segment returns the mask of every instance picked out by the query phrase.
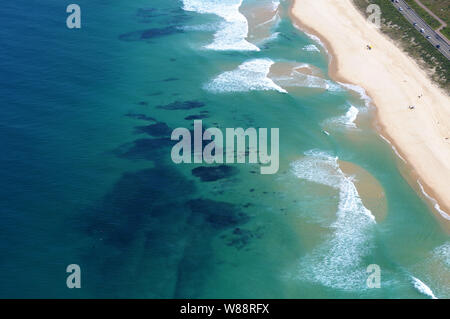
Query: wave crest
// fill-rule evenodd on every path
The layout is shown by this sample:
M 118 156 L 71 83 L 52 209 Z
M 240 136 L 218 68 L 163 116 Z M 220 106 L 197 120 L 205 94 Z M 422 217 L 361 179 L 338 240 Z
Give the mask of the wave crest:
M 347 290 L 365 289 L 367 276 L 366 269 L 362 264 L 362 258 L 368 254 L 372 248 L 371 243 L 371 230 L 375 223 L 375 218 L 368 209 L 364 206 L 351 177 L 346 176 L 339 167 L 338 159 L 325 152 L 313 150 L 305 153 L 306 157 L 291 164 L 292 171 L 297 177 L 313 182 L 329 186 L 339 190 L 339 202 L 336 221 L 329 226 L 335 230 L 330 240 L 324 243 L 302 259 L 300 263 L 300 277 L 329 287 Z
M 243 0 L 183 0 L 183 9 L 187 11 L 193 11 L 202 14 L 214 14 L 224 19 L 224 22 L 220 24 L 219 29 L 215 34 L 213 43 L 206 45 L 205 48 L 220 51 L 228 50 L 245 51 L 261 51 L 258 47 L 246 40 L 248 33 L 248 22 L 245 16 L 240 13 L 239 9 L 242 4 Z
M 215 93 L 234 92 L 245 92 L 255 90 L 275 90 L 282 93 L 287 93 L 287 91 L 273 82 L 268 76 L 270 69 L 274 62 L 269 59 L 253 59 L 242 64 L 235 70 L 222 73 L 205 86 L 205 89 Z

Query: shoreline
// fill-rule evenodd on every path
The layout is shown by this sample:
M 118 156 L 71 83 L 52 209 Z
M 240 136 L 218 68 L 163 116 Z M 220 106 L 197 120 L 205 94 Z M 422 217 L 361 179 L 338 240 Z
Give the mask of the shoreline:
M 369 25 L 351 1 L 347 0 L 332 1 L 320 0 L 293 0 L 289 14 L 295 25 L 303 31 L 320 38 L 329 54 L 329 75 L 333 80 L 363 87 L 371 100 L 371 104 L 375 105 L 375 127 L 382 138 L 387 139 L 400 158 L 407 161 L 407 166 L 411 169 L 405 177 L 409 183 L 425 200 L 446 230 L 450 232 L 450 222 L 435 207 L 435 200 L 446 214 L 450 214 L 450 194 L 444 190 L 450 190 L 450 140 L 444 140 L 450 137 L 450 107 L 444 108 L 450 104 L 450 100 L 444 91 L 437 87 L 412 58 L 398 48 L 395 43 L 373 27 Z M 423 107 L 419 109 L 409 110 L 407 105 L 415 105 L 418 100 Z M 369 43 L 375 48 L 369 51 L 365 48 L 364 43 Z M 418 90 L 426 92 L 421 100 L 417 97 Z M 432 113 L 443 114 L 437 121 Z M 416 130 L 426 123 L 426 130 Z M 447 123 L 439 123 L 442 119 L 447 119 Z M 434 106 L 426 108 L 428 102 Z M 386 66 L 393 68 L 395 70 L 387 70 Z M 442 130 L 449 133 L 443 135 Z M 403 100 L 405 105 L 399 105 Z M 415 91 L 410 87 L 416 87 Z M 417 143 L 416 137 L 421 143 Z

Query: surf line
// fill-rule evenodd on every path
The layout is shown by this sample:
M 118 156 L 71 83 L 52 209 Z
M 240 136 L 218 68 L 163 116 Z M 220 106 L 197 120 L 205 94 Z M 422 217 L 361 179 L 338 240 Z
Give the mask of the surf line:
M 186 128 L 176 128 L 171 135 L 171 141 L 180 141 L 172 147 L 171 154 L 172 161 L 176 164 L 187 163 L 205 163 L 209 164 L 218 163 L 224 163 L 224 152 L 225 154 L 225 162 L 230 164 L 235 163 L 245 164 L 247 156 L 250 164 L 261 164 L 260 170 L 261 174 L 274 174 L 278 172 L 279 166 L 279 128 L 270 128 L 270 148 L 271 154 L 268 153 L 268 128 L 262 128 L 257 129 L 253 128 L 226 128 L 224 135 L 220 128 L 210 128 L 203 130 L 202 120 L 195 120 L 193 132 Z M 203 141 L 210 141 L 207 145 L 203 146 Z M 192 159 L 192 140 L 194 145 L 193 148 L 193 162 Z M 237 154 L 234 153 L 236 148 Z M 247 147 L 247 139 L 249 142 Z M 225 153 L 224 146 L 226 147 Z
M 388 139 L 381 134 L 378 135 L 383 139 L 383 140 L 389 144 L 397 156 L 405 163 L 407 163 L 407 162 L 400 154 L 397 149 L 389 140 L 390 139 Z
M 435 198 L 431 197 L 428 193 L 427 194 L 422 184 L 418 178 L 417 182 L 422 192 L 425 196 L 426 198 L 432 202 L 434 208 L 438 211 L 441 216 L 447 220 L 450 220 L 450 215 L 448 214 L 440 208 L 440 206 Z

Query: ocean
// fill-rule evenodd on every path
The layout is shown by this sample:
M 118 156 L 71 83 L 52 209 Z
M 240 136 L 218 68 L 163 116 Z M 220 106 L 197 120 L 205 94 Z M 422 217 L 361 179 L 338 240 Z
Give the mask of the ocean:
M 34 1 L 19 0 L 2 4 L 0 11 L 0 184 L 0 298 L 450 298 L 450 241 L 431 202 L 411 180 L 408 167 L 376 128 L 375 108 L 363 89 L 333 81 L 327 73 L 331 57 L 320 40 L 294 27 L 289 17 L 290 1 L 254 0 L 164 0 L 118 2 L 77 0 L 81 10 L 81 29 L 66 28 L 66 4 L 56 0 Z M 176 128 L 193 129 L 194 120 L 202 120 L 204 128 L 279 128 L 279 171 L 275 174 L 261 175 L 259 163 L 212 165 L 203 163 L 175 164 L 171 157 L 171 132 Z M 68 289 L 66 266 L 73 264 L 81 266 L 81 289 Z M 380 270 L 379 289 L 368 285 L 372 264 Z

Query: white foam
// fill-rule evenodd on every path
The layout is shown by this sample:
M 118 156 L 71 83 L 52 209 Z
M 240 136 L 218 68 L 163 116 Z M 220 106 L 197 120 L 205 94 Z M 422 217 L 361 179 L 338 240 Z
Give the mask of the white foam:
M 364 88 L 361 87 L 356 85 L 345 83 L 338 82 L 340 85 L 359 94 L 361 98 L 364 102 L 366 107 L 369 107 L 372 100 L 367 94 Z
M 359 110 L 355 106 L 351 105 L 346 114 L 336 118 L 330 119 L 332 120 L 327 120 L 326 123 L 335 123 L 343 125 L 350 128 L 356 128 L 356 124 L 354 122 L 359 114 Z
M 355 106 L 351 105 L 349 109 L 345 115 L 343 119 L 344 120 L 344 124 L 350 127 L 356 127 L 356 125 L 354 122 L 356 119 L 359 113 L 359 111 Z
M 269 59 L 252 59 L 254 60 L 247 61 L 242 64 L 235 70 L 222 73 L 205 86 L 205 89 L 216 93 L 233 92 L 245 92 L 255 90 L 275 90 L 282 93 L 287 93 L 287 91 L 273 82 L 268 76 L 271 67 L 274 62 Z
M 330 240 L 324 243 L 314 250 L 300 261 L 300 270 L 299 277 L 308 280 L 321 283 L 326 286 L 346 290 L 365 289 L 367 276 L 365 267 L 362 263 L 362 258 L 371 251 L 371 229 L 375 223 L 375 218 L 368 209 L 364 206 L 351 177 L 345 175 L 338 165 L 338 159 L 325 152 L 313 150 L 305 153 L 306 156 L 302 159 L 291 163 L 292 172 L 298 177 L 313 182 L 329 186 L 339 190 L 339 202 L 336 221 L 329 226 L 335 230 Z
M 204 46 L 209 49 L 216 50 L 259 51 L 259 48 L 246 40 L 248 33 L 248 22 L 246 18 L 239 10 L 243 0 L 183 0 L 183 9 L 187 11 L 192 11 L 204 14 L 214 14 L 224 19 L 224 22 L 220 24 L 220 29 L 215 33 L 213 43 Z
M 284 87 L 301 87 L 322 89 L 334 92 L 343 91 L 340 85 L 335 83 L 332 81 L 324 79 L 320 77 L 308 74 L 304 74 L 304 73 L 293 70 L 290 75 L 274 77 L 273 80 L 280 85 Z M 299 67 L 304 67 L 308 65 L 302 65 Z
M 430 288 L 424 283 L 417 278 L 413 276 L 411 276 L 414 286 L 419 292 L 433 299 L 438 299 L 434 294 Z
M 271 1 L 269 2 L 265 0 L 261 2 L 265 10 L 269 10 L 272 14 L 271 18 L 258 24 L 254 27 L 255 29 L 260 28 L 269 29 L 270 35 L 265 36 L 261 39 L 256 40 L 253 38 L 251 38 L 256 45 L 261 46 L 265 44 L 278 38 L 280 32 L 274 32 L 278 27 L 281 20 L 280 14 L 278 9 L 280 5 L 280 1 Z M 258 1 L 258 6 L 261 5 Z
M 389 144 L 394 151 L 397 156 L 404 162 L 407 163 L 407 162 L 400 154 L 394 145 L 385 137 L 381 134 L 379 134 L 381 138 Z
M 423 185 L 421 184 L 419 180 L 417 180 L 417 181 L 422 192 L 434 205 L 434 207 L 444 219 L 449 220 L 450 220 L 450 215 L 448 214 L 440 208 L 440 206 L 437 201 L 437 200 L 432 197 L 429 194 L 428 195 L 424 189 Z
M 299 178 L 325 185 L 338 189 L 341 182 L 341 176 L 337 162 L 338 158 L 330 156 L 328 153 L 316 150 L 312 150 L 304 153 L 306 155 L 303 159 L 290 163 L 294 174 Z
M 277 39 L 280 33 L 281 32 L 273 32 L 270 36 L 266 38 L 259 42 L 257 43 L 260 44 L 265 44 L 269 43 L 269 42 Z
M 321 40 L 320 38 L 312 34 L 306 32 L 302 30 L 309 38 L 317 43 L 322 47 L 323 47 L 326 52 L 328 53 L 328 51 L 325 45 Z
M 435 257 L 443 261 L 447 267 L 450 267 L 450 241 L 438 247 L 433 250 L 433 253 Z
M 207 24 L 202 24 L 198 25 L 186 26 L 178 27 L 182 30 L 187 31 L 201 31 L 206 32 L 217 31 L 218 29 L 218 28 L 217 24 L 211 23 Z
M 310 52 L 320 52 L 320 50 L 316 45 L 312 44 L 308 45 L 307 45 L 302 48 L 302 50 Z
M 306 35 L 312 40 L 319 44 L 325 51 L 328 55 L 331 62 L 332 56 L 333 55 L 330 55 L 325 45 L 321 40 L 320 38 L 314 35 L 309 33 L 304 30 L 299 26 L 295 23 L 294 22 L 294 27 L 301 31 L 302 32 Z
M 272 0 L 271 3 L 272 12 L 273 11 L 279 10 L 278 9 L 280 5 L 280 1 L 276 0 Z

